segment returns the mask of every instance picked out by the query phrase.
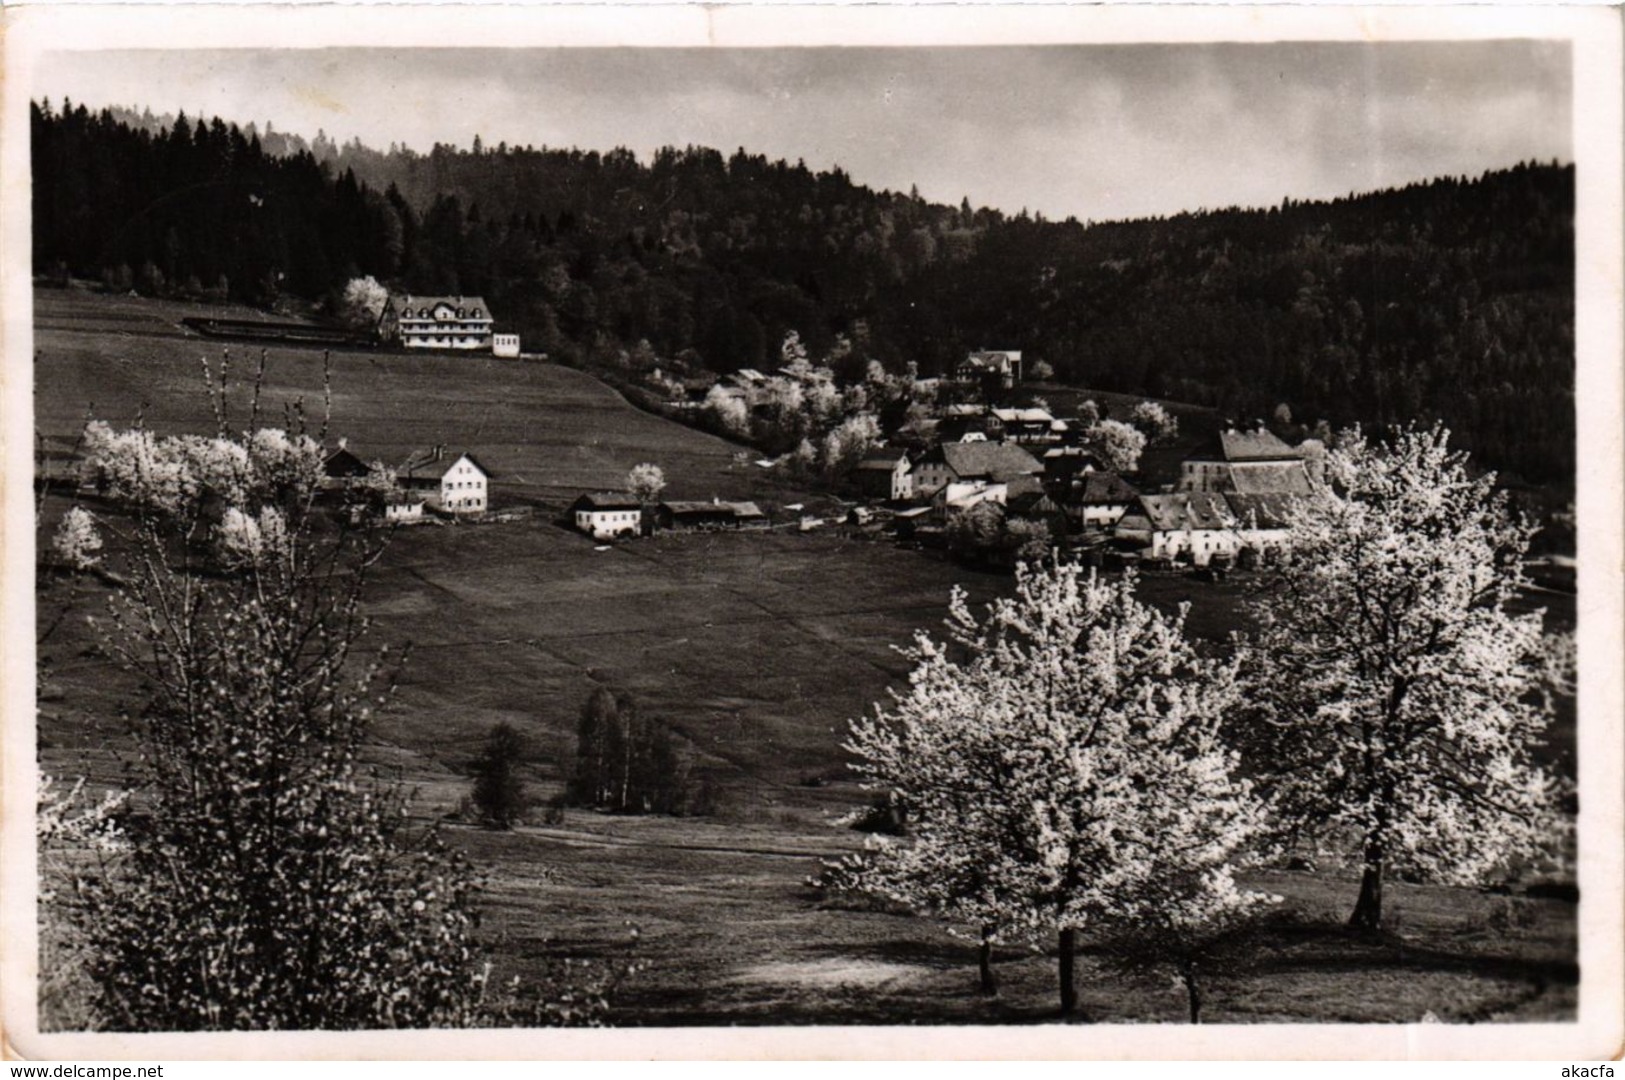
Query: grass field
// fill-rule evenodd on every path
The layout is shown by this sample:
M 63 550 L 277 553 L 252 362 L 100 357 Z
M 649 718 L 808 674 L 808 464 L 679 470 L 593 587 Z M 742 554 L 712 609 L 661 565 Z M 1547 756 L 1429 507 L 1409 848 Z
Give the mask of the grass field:
M 926 919 L 833 907 L 806 883 L 823 858 L 854 848 L 861 839 L 834 819 L 861 800 L 839 749 L 846 722 L 904 681 L 907 665 L 895 651 L 916 629 L 938 627 L 954 583 L 980 602 L 1010 587 L 1008 579 L 832 532 L 663 536 L 602 550 L 542 517 L 521 523 L 402 530 L 370 580 L 371 645 L 414 645 L 399 697 L 377 725 L 373 759 L 415 789 L 415 811 L 426 820 L 452 813 L 467 790 L 466 765 L 491 724 L 506 719 L 530 737 L 529 780 L 543 798 L 559 788 L 578 708 L 593 686 L 623 688 L 678 733 L 698 770 L 722 786 L 721 812 L 711 819 L 632 818 L 569 810 L 562 821 L 498 834 L 450 822 L 445 831 L 489 879 L 481 933 L 498 959 L 497 975 L 538 970 L 555 956 L 635 958 L 646 967 L 618 993 L 616 1022 L 634 1024 L 1037 1022 L 1054 1018 L 1053 959 L 1021 948 L 1000 952 L 1001 998 L 991 1003 L 975 994 L 974 949 Z M 1356 883 L 1334 872 L 1261 875 L 1296 916 L 1272 932 L 1251 971 L 1211 993 L 1211 1021 L 1369 1021 L 1555 1019 L 1573 1016 L 1577 977 L 1574 903 L 1393 882 L 1389 898 L 1395 928 L 1381 941 L 1352 938 L 1341 929 Z M 767 496 L 760 475 L 731 466 L 731 445 L 636 411 L 586 375 L 551 367 L 474 359 L 335 355 L 336 427 L 369 455 L 432 441 L 471 446 L 508 479 L 497 495 L 557 502 L 579 487 L 603 486 L 644 458 L 665 464 L 675 493 Z M 124 336 L 125 319 L 174 316 L 166 306 L 118 300 L 119 319 L 95 322 L 100 298 L 41 293 L 37 399 L 42 429 L 71 431 L 89 398 L 108 419 L 125 420 L 143 398 L 154 425 L 200 430 L 208 415 L 194 378 L 198 354 L 218 344 L 169 336 Z M 82 618 L 65 618 L 42 645 L 41 758 L 50 772 L 116 783 L 127 742 L 117 715 L 136 690 L 99 655 Z M 1181 1021 L 1184 998 L 1167 982 L 1104 977 L 1086 950 L 1079 978 L 1083 1014 L 1096 1021 Z M 1217 640 L 1234 625 L 1245 581 L 1208 584 L 1170 575 L 1143 579 L 1144 594 L 1165 607 L 1189 600 L 1193 632 Z M 40 623 L 101 609 L 98 586 L 41 576 Z M 320 359 L 286 350 L 271 357 L 278 396 L 311 391 Z M 1558 620 L 1572 622 L 1572 596 L 1553 599 Z M 454 435 L 468 424 L 485 431 L 481 441 Z
M 758 498 L 768 502 L 796 501 L 806 493 L 780 486 L 765 470 L 732 464 L 738 445 L 633 409 L 618 394 L 593 377 L 559 365 L 494 359 L 488 355 L 414 355 L 383 351 L 334 351 L 332 355 L 332 437 L 345 436 L 359 455 L 397 465 L 415 450 L 438 444 L 471 451 L 493 472 L 493 502 L 565 503 L 584 490 L 620 487 L 630 466 L 648 460 L 663 466 L 672 499 Z M 157 432 L 205 430 L 211 420 L 201 365 L 204 358 L 217 366 L 228 344 L 240 389 L 233 395 L 235 415 L 247 424 L 248 381 L 261 353 L 258 345 L 205 338 L 181 327 L 180 317 L 223 312 L 202 305 L 110 297 L 77 291 L 36 289 L 36 425 L 45 434 L 71 437 L 82 427 L 88 410 L 115 425 L 129 424 L 138 414 Z M 322 351 L 276 347 L 269 349 L 262 414 L 280 425 L 284 407 L 300 398 L 320 417 Z

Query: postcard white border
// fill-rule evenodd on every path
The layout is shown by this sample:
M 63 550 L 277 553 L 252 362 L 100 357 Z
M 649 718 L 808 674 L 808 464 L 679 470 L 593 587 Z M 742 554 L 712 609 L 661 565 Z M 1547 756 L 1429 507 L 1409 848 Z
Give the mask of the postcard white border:
M 366 6 L 27 6 L 6 8 L 0 187 L 0 294 L 4 299 L 0 437 L 5 446 L 4 515 L 0 520 L 0 610 L 7 630 L 0 679 L 5 724 L 0 759 L 5 800 L 0 852 L 0 1026 L 6 1055 L 50 1059 L 496 1059 L 517 1058 L 712 1059 L 1389 1058 L 1611 1058 L 1625 1050 L 1625 892 L 1620 885 L 1625 836 L 1625 712 L 1621 540 L 1625 509 L 1625 382 L 1621 372 L 1621 13 L 1603 7 L 1331 7 L 695 6 L 662 4 L 642 7 Z M 31 515 L 32 333 L 27 134 L 34 59 L 49 49 L 405 47 L 420 46 L 887 46 L 1299 40 L 1447 40 L 1511 37 L 1563 38 L 1573 44 L 1574 150 L 1578 166 L 1577 287 L 1581 682 L 1579 776 L 1582 975 L 1579 1020 L 1573 1024 L 941 1027 L 877 1027 L 166 1035 L 40 1034 L 35 1013 L 33 535 Z

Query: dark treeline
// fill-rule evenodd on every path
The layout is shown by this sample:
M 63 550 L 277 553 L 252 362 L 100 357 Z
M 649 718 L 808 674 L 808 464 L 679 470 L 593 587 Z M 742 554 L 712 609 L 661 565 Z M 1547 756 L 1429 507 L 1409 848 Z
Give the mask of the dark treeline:
M 969 348 L 1017 348 L 1052 365 L 1062 382 L 1212 405 L 1240 419 L 1269 415 L 1284 402 L 1298 419 L 1375 423 L 1442 418 L 1486 462 L 1539 482 L 1573 478 L 1573 167 L 1525 164 L 1476 179 L 1450 178 L 1336 200 L 1098 224 L 938 204 L 857 185 L 844 173 L 703 148 L 664 149 L 643 164 L 630 152 L 438 145 L 428 154 L 280 137 L 273 153 L 256 131 L 180 117 L 165 125 L 66 105 L 33 107 L 36 272 L 97 278 L 116 288 L 217 296 L 264 305 L 286 294 L 319 301 L 360 273 L 413 292 L 484 294 L 503 328 L 523 334 L 526 347 L 579 363 L 609 362 L 639 341 L 678 370 L 776 366 L 779 341 L 793 328 L 817 357 L 846 337 L 848 361 L 943 372 Z

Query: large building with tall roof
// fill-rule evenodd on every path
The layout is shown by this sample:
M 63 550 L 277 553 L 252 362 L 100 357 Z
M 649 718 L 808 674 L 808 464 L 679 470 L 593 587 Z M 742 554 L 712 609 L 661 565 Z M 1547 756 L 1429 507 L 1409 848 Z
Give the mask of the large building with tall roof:
M 1256 430 L 1242 431 L 1232 428 L 1220 431 L 1182 462 L 1179 489 L 1183 492 L 1208 492 L 1254 494 L 1308 494 L 1313 487 L 1304 452 L 1289 445 L 1261 425 Z
M 420 296 L 398 293 L 389 297 L 380 316 L 378 331 L 381 340 L 408 348 L 426 348 L 468 350 L 488 350 L 492 348 L 494 321 L 483 298 L 476 296 Z

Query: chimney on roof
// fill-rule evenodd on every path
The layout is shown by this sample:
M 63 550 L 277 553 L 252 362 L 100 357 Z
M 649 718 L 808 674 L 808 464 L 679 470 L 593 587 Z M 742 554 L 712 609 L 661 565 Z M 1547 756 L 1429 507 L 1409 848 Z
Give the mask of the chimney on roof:
M 347 437 L 343 436 L 340 436 L 337 441 L 338 449 L 343 450 L 347 449 Z

